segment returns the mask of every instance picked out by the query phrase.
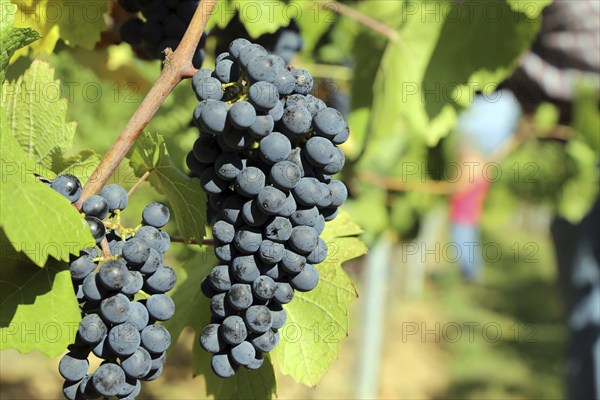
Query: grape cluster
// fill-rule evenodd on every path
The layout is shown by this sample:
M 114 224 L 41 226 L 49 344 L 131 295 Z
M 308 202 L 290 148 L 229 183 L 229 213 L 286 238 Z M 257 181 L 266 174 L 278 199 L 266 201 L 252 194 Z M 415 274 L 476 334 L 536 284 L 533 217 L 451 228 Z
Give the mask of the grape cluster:
M 119 4 L 127 11 L 134 13 L 140 12 L 143 18 L 135 17 L 126 21 L 121 28 L 122 39 L 150 59 L 162 59 L 164 50 L 168 47 L 175 50 L 181 41 L 192 18 L 201 0 L 119 0 Z M 193 58 L 192 62 L 196 69 L 200 67 L 205 57 L 204 48 L 207 36 L 203 35 Z
M 232 377 L 241 364 L 250 369 L 258 369 L 263 364 L 263 354 L 272 350 L 280 340 L 279 330 L 286 321 L 286 313 L 282 306 L 293 299 L 295 291 L 309 291 L 316 287 L 320 277 L 315 266 L 324 260 L 328 251 L 327 245 L 320 235 L 327 221 L 334 219 L 347 196 L 346 185 L 330 176 L 341 171 L 345 161 L 343 153 L 337 146 L 348 139 L 349 129 L 341 114 L 310 94 L 314 80 L 307 70 L 288 67 L 281 57 L 269 54 L 263 47 L 243 39 L 236 39 L 229 45 L 229 51 L 218 55 L 215 70 L 200 69 L 193 78 L 192 86 L 200 102 L 194 111 L 194 120 L 200 134 L 187 158 L 191 174 L 200 178 L 202 189 L 209 195 L 208 216 L 213 225 L 214 251 L 220 262 L 202 282 L 202 292 L 211 298 L 212 322 L 200 334 L 200 345 L 212 355 L 212 368 L 219 377 Z
M 71 259 L 70 270 L 82 316 L 77 333 L 75 343 L 69 346 L 69 351 L 59 362 L 59 371 L 66 381 L 62 390 L 67 399 L 93 398 L 115 396 L 119 398 L 134 399 L 141 391 L 141 380 L 150 381 L 159 377 L 162 372 L 167 350 L 171 342 L 170 334 L 164 327 L 154 323 L 170 319 L 175 311 L 174 301 L 165 293 L 174 288 L 176 277 L 174 270 L 163 263 L 163 254 L 170 246 L 170 236 L 160 229 L 167 224 L 170 217 L 169 209 L 161 203 L 152 203 L 145 207 L 142 213 L 142 223 L 134 229 L 124 228 L 120 222 L 120 213 L 128 204 L 128 194 L 120 185 L 112 184 L 104 187 L 99 195 L 88 197 L 81 206 L 96 242 L 100 243 L 106 237 L 112 255 L 106 258 L 96 246 L 81 250 L 79 256 Z M 72 202 L 77 201 L 81 193 L 81 183 L 73 175 L 60 175 L 48 184 Z M 93 373 L 88 373 L 90 352 L 104 361 Z M 142 291 L 150 296 L 143 300 L 135 300 L 135 296 Z

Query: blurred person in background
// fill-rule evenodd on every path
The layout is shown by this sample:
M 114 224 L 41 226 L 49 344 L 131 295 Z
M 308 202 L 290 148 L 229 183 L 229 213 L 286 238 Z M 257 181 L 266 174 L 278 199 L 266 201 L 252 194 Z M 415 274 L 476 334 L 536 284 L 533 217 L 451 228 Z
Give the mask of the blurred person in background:
M 471 105 L 459 117 L 456 129 L 458 165 L 461 176 L 452 192 L 450 203 L 451 232 L 452 242 L 456 244 L 460 250 L 459 262 L 464 280 L 470 283 L 477 281 L 483 264 L 480 241 L 480 223 L 483 205 L 491 180 L 485 176 L 486 164 L 498 158 L 498 153 L 503 152 L 515 132 L 521 114 L 521 110 L 517 100 L 510 90 L 502 89 L 488 96 L 478 94 Z
M 585 0 L 571 1 L 559 0 L 544 8 L 541 30 L 531 49 L 523 56 L 515 73 L 503 86 L 513 90 L 527 113 L 533 113 L 541 102 L 551 102 L 560 109 L 560 124 L 569 125 L 573 120 L 573 106 L 577 85 L 583 84 L 596 89 L 600 89 L 600 2 L 596 0 Z M 593 207 L 580 223 L 574 224 L 557 216 L 551 226 L 561 283 L 566 295 L 569 342 L 566 371 L 567 385 L 567 398 L 572 399 L 600 399 L 600 206 L 598 198 Z

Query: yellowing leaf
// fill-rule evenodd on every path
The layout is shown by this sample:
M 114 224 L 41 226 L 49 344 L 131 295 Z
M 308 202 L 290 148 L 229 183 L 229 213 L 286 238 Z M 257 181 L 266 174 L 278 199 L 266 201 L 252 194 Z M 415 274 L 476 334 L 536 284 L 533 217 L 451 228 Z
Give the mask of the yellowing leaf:
M 281 341 L 273 352 L 273 356 L 283 373 L 291 375 L 295 380 L 310 386 L 316 385 L 328 370 L 333 360 L 339 357 L 341 340 L 348 335 L 348 304 L 358 296 L 353 282 L 341 266 L 343 262 L 361 256 L 367 252 L 366 246 L 354 236 L 360 233 L 361 229 L 349 219 L 349 215 L 343 212 L 333 221 L 328 223 L 322 237 L 328 243 L 329 253 L 325 261 L 317 266 L 320 274 L 320 281 L 315 289 L 306 293 L 297 293 L 292 301 L 284 307 L 288 316 L 287 323 L 280 329 Z
M 30 51 L 35 55 L 52 52 L 59 38 L 63 39 L 66 43 L 72 46 L 82 46 L 91 50 L 100 39 L 100 33 L 106 28 L 105 15 L 108 11 L 110 6 L 110 0 L 65 1 L 61 0 L 12 0 L 18 7 L 15 17 L 15 26 L 32 28 L 41 34 L 42 39 L 19 51 L 17 55 L 26 55 Z

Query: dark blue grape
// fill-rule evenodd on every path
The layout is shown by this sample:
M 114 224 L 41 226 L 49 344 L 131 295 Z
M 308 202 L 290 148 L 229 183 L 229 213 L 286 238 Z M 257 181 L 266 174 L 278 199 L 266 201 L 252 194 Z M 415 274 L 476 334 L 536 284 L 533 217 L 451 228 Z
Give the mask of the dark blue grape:
M 246 224 L 252 227 L 261 227 L 269 219 L 269 215 L 263 212 L 257 205 L 255 200 L 249 200 L 242 206 L 242 218 Z
M 305 177 L 300 179 L 300 180 L 293 190 L 294 197 L 299 203 L 305 206 L 311 207 L 317 204 L 319 200 L 321 192 L 318 179 L 310 177 Z
M 171 343 L 171 338 L 170 334 L 166 328 L 160 325 L 149 325 L 141 331 L 141 342 L 143 347 L 151 353 L 157 354 L 166 351 L 169 347 Z
M 168 295 L 162 294 L 152 294 L 146 301 L 146 307 L 148 311 L 149 315 L 153 320 L 162 321 L 166 321 L 170 319 L 174 314 L 175 310 L 175 305 L 172 299 Z
M 291 71 L 294 76 L 296 83 L 294 89 L 295 93 L 307 95 L 312 89 L 313 87 L 313 80 L 312 76 L 309 72 L 304 69 L 295 69 Z
M 270 222 L 264 227 L 264 232 L 265 238 L 277 242 L 283 242 L 287 241 L 290 237 L 292 232 L 292 225 L 288 218 L 281 217 L 277 216 Z
M 250 285 L 241 283 L 237 283 L 232 285 L 231 289 L 227 292 L 226 297 L 228 302 L 234 309 L 238 310 L 242 310 L 247 308 L 252 305 L 253 299 L 251 287 Z
M 257 265 L 254 255 L 246 255 L 244 256 L 238 256 L 233 259 L 231 271 L 236 280 L 243 283 L 252 283 L 260 276 L 260 272 Z
M 301 178 L 301 173 L 299 168 L 294 163 L 290 161 L 285 160 L 275 163 L 272 167 L 270 173 L 270 179 L 274 186 L 280 189 L 287 190 L 293 189 L 297 184 Z
M 119 365 L 111 363 L 103 364 L 92 374 L 92 385 L 99 394 L 107 397 L 116 395 L 121 386 L 125 383 L 125 374 Z
M 306 208 L 298 209 L 293 213 L 290 219 L 295 226 L 300 225 L 309 226 L 313 227 L 317 222 L 319 215 L 319 210 L 315 207 Z
M 232 280 L 230 274 L 228 265 L 218 265 L 213 268 L 210 273 L 208 278 L 211 284 L 216 290 L 221 291 L 227 291 L 231 288 Z
M 132 296 L 138 293 L 142 289 L 143 285 L 143 277 L 141 273 L 137 271 L 129 271 L 127 280 L 124 286 L 120 290 L 123 294 Z
M 144 287 L 147 292 L 156 294 L 163 293 L 171 290 L 175 286 L 177 279 L 175 271 L 171 267 L 164 265 L 158 268 L 151 276 L 147 278 Z
M 246 339 L 247 335 L 247 331 L 246 326 L 243 319 L 239 316 L 228 316 L 222 323 L 220 327 L 220 334 L 224 341 L 232 345 L 236 345 L 242 342 Z
M 261 139 L 265 137 L 270 134 L 273 130 L 274 126 L 274 121 L 271 115 L 258 115 L 255 120 L 255 121 L 248 129 L 249 134 L 253 137 L 257 139 Z
M 243 341 L 243 342 L 231 348 L 230 353 L 232 360 L 236 363 L 240 365 L 248 365 L 255 359 L 256 353 L 255 349 L 251 343 L 247 341 Z
M 249 167 L 245 168 L 240 172 L 236 178 L 235 188 L 237 192 L 245 196 L 251 197 L 256 196 L 265 185 L 265 176 L 263 172 L 259 169 L 255 167 Z
M 96 244 L 99 244 L 104 238 L 106 233 L 106 229 L 101 220 L 95 217 L 87 216 L 85 219 L 89 226 L 92 236 L 95 240 Z
M 58 369 L 60 374 L 67 380 L 74 381 L 78 381 L 82 379 L 87 373 L 89 366 L 89 362 L 87 358 L 87 353 L 79 351 L 71 351 L 63 356 L 60 361 Z
M 221 352 L 225 349 L 226 345 L 222 339 L 219 334 L 219 330 L 220 324 L 208 324 L 203 330 L 199 338 L 199 342 L 202 348 L 208 352 L 213 354 Z
M 265 306 L 259 305 L 255 305 L 248 308 L 244 314 L 244 318 L 246 325 L 252 332 L 259 333 L 263 333 L 270 329 L 272 324 L 272 319 L 270 310 Z
M 140 335 L 136 325 L 126 322 L 112 327 L 108 334 L 108 344 L 113 352 L 119 356 L 128 356 L 134 353 L 138 348 L 140 344 Z
M 271 313 L 272 321 L 272 329 L 278 329 L 284 326 L 286 322 L 287 318 L 287 313 L 280 304 L 274 302 L 267 305 Z
M 328 248 L 326 243 L 323 239 L 319 237 L 318 240 L 318 244 L 316 248 L 308 255 L 306 257 L 307 262 L 314 264 L 318 264 L 324 261 L 327 256 L 328 252 Z
M 95 314 L 89 314 L 82 319 L 80 323 L 78 331 L 78 335 L 85 343 L 92 344 L 96 344 L 100 342 L 106 335 L 108 330 L 105 324 L 102 320 L 99 315 Z
M 281 304 L 285 304 L 290 303 L 294 296 L 294 289 L 289 283 L 285 282 L 276 282 L 276 289 L 274 295 L 274 299 Z
M 211 77 L 203 77 L 203 79 L 198 79 L 193 86 L 196 96 L 200 101 L 205 100 L 212 100 L 217 101 L 222 99 L 224 93 L 222 88 L 221 83 L 217 78 Z
M 88 276 L 96 269 L 97 265 L 93 260 L 92 256 L 84 254 L 82 256 L 75 258 L 70 262 L 69 267 L 72 279 L 77 282 L 84 280 Z
M 299 105 L 295 105 L 286 108 L 283 113 L 281 120 L 285 129 L 285 133 L 295 137 L 299 136 L 303 136 L 310 131 L 312 119 L 312 117 L 309 111 L 306 107 Z
M 291 151 L 291 144 L 289 139 L 284 135 L 278 132 L 273 132 L 260 141 L 259 150 L 259 154 L 262 160 L 270 164 L 274 164 L 278 162 L 286 160 Z
M 256 111 L 252 105 L 248 102 L 244 101 L 239 101 L 234 103 L 229 110 L 228 116 L 233 126 L 239 129 L 246 129 L 253 125 L 256 121 Z
M 306 263 L 306 259 L 305 257 L 290 250 L 286 249 L 283 257 L 279 264 L 282 269 L 287 272 L 293 274 L 299 273 L 304 267 Z
M 78 201 L 81 195 L 82 191 L 82 187 L 81 183 L 77 177 L 71 174 L 61 174 L 51 181 L 51 188 L 59 193 L 72 203 Z
M 228 353 L 214 354 L 211 360 L 211 367 L 214 373 L 218 376 L 224 378 L 228 378 L 234 376 L 239 367 L 239 365 L 231 361 L 229 357 Z
M 287 195 L 280 190 L 274 187 L 270 186 L 266 186 L 259 192 L 256 198 L 256 204 L 259 209 L 264 213 L 270 215 L 277 215 L 282 209 L 284 205 Z
M 105 320 L 113 324 L 119 324 L 123 323 L 127 320 L 130 308 L 130 302 L 128 298 L 120 293 L 109 297 L 102 300 L 100 304 L 100 312 L 104 320 Z
M 274 264 L 279 262 L 283 259 L 285 252 L 285 246 L 281 243 L 274 242 L 270 240 L 263 240 L 260 245 L 258 255 L 262 261 L 268 264 Z
M 110 184 L 105 186 L 100 192 L 100 196 L 101 196 L 107 201 L 110 213 L 116 210 L 121 210 L 125 209 L 128 203 L 128 197 L 127 193 L 124 188 L 117 184 Z
M 106 289 L 111 290 L 118 290 L 122 288 L 127 281 L 128 277 L 128 271 L 124 263 L 120 260 L 109 260 L 104 263 L 100 268 L 98 272 L 99 281 Z
M 326 166 L 334 160 L 335 154 L 335 146 L 328 139 L 321 137 L 316 136 L 309 139 L 306 144 L 304 149 L 308 161 L 315 166 L 320 167 Z
M 255 83 L 251 85 L 248 93 L 248 98 L 251 104 L 252 104 L 258 109 L 263 111 L 267 111 L 275 107 L 279 101 L 279 93 L 276 87 L 271 83 L 263 81 Z
M 326 108 L 318 111 L 313 118 L 312 125 L 314 130 L 317 135 L 322 136 L 329 139 L 333 139 L 337 135 L 344 131 L 347 127 L 347 125 L 342 114 L 337 110 L 333 108 Z
M 198 137 L 194 143 L 192 151 L 196 159 L 200 162 L 206 164 L 214 163 L 217 158 L 221 152 L 216 140 L 213 135 L 203 134 Z
M 311 264 L 306 264 L 303 270 L 299 273 L 291 278 L 290 277 L 290 282 L 293 288 L 301 292 L 306 292 L 312 290 L 317 286 L 319 279 L 319 274 L 316 268 Z
M 82 204 L 82 210 L 86 216 L 92 216 L 97 218 L 101 220 L 106 217 L 109 211 L 109 207 L 107 201 L 102 197 L 98 195 L 92 195 L 85 200 Z
M 278 343 L 278 337 L 272 329 L 268 329 L 265 333 L 254 337 L 251 342 L 255 348 L 259 351 L 264 353 L 269 352 L 275 348 Z
M 137 301 L 132 301 L 129 306 L 130 310 L 126 322 L 135 325 L 138 331 L 142 330 L 148 325 L 149 319 L 149 315 L 145 305 Z

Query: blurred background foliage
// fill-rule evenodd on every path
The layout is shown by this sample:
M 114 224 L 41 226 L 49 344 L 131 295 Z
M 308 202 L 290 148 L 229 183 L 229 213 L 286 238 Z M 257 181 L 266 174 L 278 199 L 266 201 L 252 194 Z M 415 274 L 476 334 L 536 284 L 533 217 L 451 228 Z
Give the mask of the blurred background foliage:
M 493 183 L 484 207 L 482 246 L 490 243 L 497 253 L 487 253 L 483 278 L 476 286 L 463 284 L 457 267 L 435 249 L 448 241 L 448 193 L 436 189 L 449 181 L 449 164 L 456 160 L 456 126 L 458 116 L 477 93 L 491 94 L 510 75 L 539 32 L 542 9 L 551 1 L 537 1 L 495 0 L 487 2 L 421 2 L 373 0 L 332 3 L 296 2 L 304 13 L 296 17 L 305 45 L 292 64 L 310 70 L 317 79 L 314 94 L 345 114 L 351 128 L 351 138 L 343 147 L 348 160 L 342 177 L 351 191 L 346 209 L 365 232 L 362 238 L 371 248 L 385 237 L 391 238 L 392 247 L 385 278 L 386 286 L 378 288 L 385 296 L 381 352 L 377 357 L 377 381 L 370 392 L 381 398 L 563 398 L 566 343 L 565 309 L 547 227 L 556 213 L 576 222 L 584 216 L 598 192 L 599 118 L 597 89 L 582 84 L 573 103 L 573 122 L 562 124 L 557 107 L 548 102 L 522 117 L 511 151 L 497 161 L 502 177 Z M 103 155 L 159 74 L 160 62 L 140 61 L 128 45 L 120 42 L 118 31 L 123 19 L 114 2 L 96 0 L 108 13 L 96 39 L 74 41 L 68 25 L 37 26 L 46 39 L 14 58 L 6 79 L 17 79 L 36 57 L 49 61 L 69 103 L 67 119 L 78 123 L 74 152 L 88 148 Z M 306 388 L 279 374 L 278 398 L 352 398 L 359 392 L 353 383 L 361 372 L 360 348 L 368 339 L 362 334 L 369 319 L 360 299 L 350 307 L 350 335 L 342 344 L 341 356 L 317 388 Z M 55 398 L 60 390 L 55 360 L 6 352 L 0 353 L 1 398 Z M 163 135 L 172 161 L 185 171 L 185 157 L 197 135 L 190 123 L 196 100 L 186 81 L 172 93 L 146 130 Z M 244 2 L 222 1 L 211 21 L 205 66 L 214 66 L 215 50 L 239 36 L 254 38 L 289 24 L 287 18 L 245 20 Z M 164 379 L 144 385 L 143 398 L 202 398 L 206 392 L 204 377 L 191 380 L 191 333 L 185 331 L 167 364 Z M 207 261 L 198 247 L 173 244 L 170 263 L 176 268 L 194 257 Z M 362 296 L 369 259 L 344 264 Z M 143 185 L 132 198 L 132 210 L 160 197 L 150 185 Z M 130 187 L 137 181 L 128 165 L 123 165 L 114 179 Z M 444 335 L 441 327 L 459 325 L 463 336 L 454 342 Z M 484 326 L 499 327 L 500 335 L 491 340 Z M 474 326 L 473 340 L 468 340 L 468 323 Z M 166 229 L 176 233 L 174 224 Z M 272 2 L 284 7 L 287 2 Z

